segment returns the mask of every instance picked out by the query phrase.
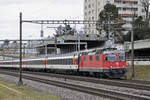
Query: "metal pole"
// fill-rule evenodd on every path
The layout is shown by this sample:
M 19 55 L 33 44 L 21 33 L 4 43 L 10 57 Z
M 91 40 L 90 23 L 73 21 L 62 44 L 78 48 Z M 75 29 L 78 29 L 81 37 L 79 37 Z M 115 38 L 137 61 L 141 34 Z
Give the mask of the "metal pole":
M 131 35 L 131 41 L 132 45 L 131 56 L 131 62 L 132 70 L 132 74 L 131 79 L 134 80 L 135 80 L 135 74 L 134 61 L 134 30 L 133 32 L 134 23 L 135 11 L 133 10 L 132 20 L 132 24 Z M 133 6 L 132 7 L 133 9 Z
M 77 33 L 77 37 L 76 44 L 76 52 L 78 52 L 78 34 L 76 30 L 76 23 L 75 26 L 75 32 L 73 33 Z
M 98 4 L 97 0 L 96 1 L 96 20 L 98 20 L 98 10 L 97 7 L 98 9 Z M 97 30 L 95 31 L 96 33 L 97 35 Z M 96 26 L 96 25 L 95 24 L 95 26 Z
M 23 44 L 23 58 L 25 58 L 25 53 L 26 55 L 25 50 L 26 52 L 25 48 L 25 44 Z
M 54 38 L 55 36 L 55 53 L 57 56 L 57 36 L 55 34 Z
M 80 33 L 77 33 L 78 37 L 78 51 L 80 54 Z
M 131 61 L 132 71 L 132 75 L 131 79 L 134 80 L 135 80 L 135 74 L 134 61 L 134 33 L 132 28 L 131 33 L 131 41 L 132 45 L 131 56 Z
M 41 28 L 41 38 L 45 37 L 44 36 L 43 26 L 43 22 L 42 21 Z
M 86 42 L 85 49 L 86 51 L 87 49 L 87 44 Z
M 20 64 L 19 71 L 20 75 L 19 76 L 19 80 L 18 85 L 20 85 L 18 86 L 23 85 L 22 76 L 22 13 L 20 13 L 20 61 L 19 66 Z
M 47 44 L 45 44 L 45 56 L 47 59 Z

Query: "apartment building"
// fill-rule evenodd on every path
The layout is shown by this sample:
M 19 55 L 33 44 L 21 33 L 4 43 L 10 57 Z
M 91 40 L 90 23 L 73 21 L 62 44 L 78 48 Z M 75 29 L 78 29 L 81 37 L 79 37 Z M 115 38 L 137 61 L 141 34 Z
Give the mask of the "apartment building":
M 123 17 L 121 18 L 126 21 L 126 24 L 122 26 L 126 28 L 131 28 L 132 26 L 132 24 L 131 24 L 133 17 L 133 13 L 136 17 L 141 16 L 143 16 L 144 19 L 146 16 L 145 10 L 144 9 L 140 1 L 141 0 L 84 0 L 84 19 L 87 20 L 98 20 L 99 13 L 101 12 L 106 4 L 109 3 L 116 5 L 116 6 L 118 9 L 119 14 Z M 96 29 L 96 25 L 86 25 L 84 26 L 85 30 L 84 28 L 86 34 L 98 34 L 97 30 Z

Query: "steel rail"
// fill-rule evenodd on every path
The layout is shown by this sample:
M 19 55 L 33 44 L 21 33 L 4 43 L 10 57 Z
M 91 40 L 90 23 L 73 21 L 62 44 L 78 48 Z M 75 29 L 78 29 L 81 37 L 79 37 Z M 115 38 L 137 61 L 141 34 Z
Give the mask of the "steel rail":
M 101 79 L 90 77 L 86 78 L 88 77 L 75 76 L 69 75 L 55 74 L 49 73 L 37 72 L 23 71 L 23 73 L 38 75 L 47 76 L 59 78 L 63 78 L 77 81 L 81 81 L 94 83 L 99 84 L 114 86 L 120 87 L 124 87 L 134 89 L 143 90 L 150 91 L 150 82 L 148 81 L 132 80 L 115 80 Z M 10 71 L 14 71 L 16 70 L 12 70 Z
M 131 81 L 133 80 L 115 80 L 101 79 L 89 77 L 88 78 L 86 77 L 75 76 L 69 75 L 51 74 L 52 73 L 43 73 L 37 72 L 39 73 L 35 72 L 23 72 L 26 73 L 31 74 L 49 76 L 59 78 L 63 78 L 72 80 L 81 81 L 89 82 L 94 83 L 108 85 L 112 86 L 123 87 L 135 89 L 150 91 L 150 82 L 146 81 L 141 81 L 135 80 Z
M 23 78 L 26 79 L 33 81 L 34 81 L 47 84 L 56 86 L 69 89 L 78 91 L 86 93 L 93 95 L 100 96 L 107 98 L 109 98 L 113 100 L 150 100 L 150 97 L 143 96 L 130 94 L 126 93 L 116 92 L 109 90 L 100 89 L 89 87 L 84 86 L 80 85 L 77 85 L 63 82 L 51 80 L 44 79 L 31 76 L 25 75 L 23 75 Z M 4 74 L 13 76 L 17 77 L 20 75 L 12 72 L 8 72 L 0 71 L 1 74 Z

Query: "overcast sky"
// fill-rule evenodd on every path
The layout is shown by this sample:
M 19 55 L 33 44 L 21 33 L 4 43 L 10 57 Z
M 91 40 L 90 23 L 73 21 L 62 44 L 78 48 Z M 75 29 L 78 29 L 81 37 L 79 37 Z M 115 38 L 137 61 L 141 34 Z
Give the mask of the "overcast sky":
M 23 19 L 35 19 L 33 20 L 40 19 L 49 19 L 51 20 L 56 19 L 54 20 L 59 19 L 63 20 L 66 19 L 83 19 L 83 0 L 0 0 L 0 39 L 18 39 L 19 37 L 19 12 L 22 12 L 23 14 Z M 26 39 L 31 39 L 31 38 L 35 39 L 40 38 L 40 25 L 37 25 L 24 23 L 23 26 L 23 38 Z M 44 26 L 45 36 L 52 35 L 54 30 L 55 29 L 48 29 L 47 26 Z

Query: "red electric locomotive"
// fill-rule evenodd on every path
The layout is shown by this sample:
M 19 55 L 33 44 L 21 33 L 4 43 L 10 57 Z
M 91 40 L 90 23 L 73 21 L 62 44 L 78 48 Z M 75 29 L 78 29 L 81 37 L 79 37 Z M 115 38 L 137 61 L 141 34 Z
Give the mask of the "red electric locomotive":
M 123 51 L 111 49 L 112 50 L 108 49 L 110 50 L 101 50 L 94 53 L 96 54 L 90 54 L 90 53 L 86 55 L 82 55 L 80 56 L 79 65 L 79 71 L 90 72 L 94 73 L 94 75 L 100 75 L 104 77 L 115 78 L 117 78 L 124 77 L 126 72 L 127 72 L 126 67 L 126 65 L 125 52 Z

